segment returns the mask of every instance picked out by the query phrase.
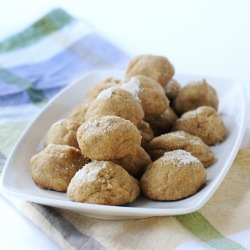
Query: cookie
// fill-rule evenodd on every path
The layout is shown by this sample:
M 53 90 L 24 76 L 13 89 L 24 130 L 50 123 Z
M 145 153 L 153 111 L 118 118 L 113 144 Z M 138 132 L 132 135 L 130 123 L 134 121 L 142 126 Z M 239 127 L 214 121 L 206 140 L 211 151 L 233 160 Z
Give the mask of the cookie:
M 43 189 L 55 190 L 56 191 L 66 192 L 68 186 L 71 179 L 79 169 L 90 161 L 83 155 L 79 149 L 65 145 L 60 145 L 50 144 L 45 148 L 41 151 L 33 156 L 30 161 L 30 165 L 31 175 L 33 180 L 37 185 Z
M 124 157 L 115 161 L 116 163 L 120 165 L 131 175 L 137 178 L 138 177 L 140 177 L 144 172 L 147 166 L 152 162 L 150 157 L 146 151 L 141 147 L 138 147 L 137 151 L 135 153 L 127 155 Z
M 140 124 L 137 127 L 140 133 L 141 137 L 141 144 L 143 147 L 147 145 L 147 143 L 151 141 L 154 137 L 154 133 L 149 123 L 143 120 L 142 120 Z
M 119 165 L 112 162 L 104 161 L 93 161 L 88 164 L 78 171 L 72 179 L 68 187 L 67 191 L 67 195 L 70 200 L 77 202 L 81 202 L 94 204 L 111 205 L 121 205 L 133 202 L 140 194 L 140 190 L 139 185 L 137 180 L 131 176 Z
M 194 156 L 199 159 L 205 168 L 213 164 L 215 159 L 213 151 L 204 143 L 200 137 L 195 136 L 183 131 L 175 131 L 177 132 L 172 132 L 156 137 L 147 144 L 147 151 L 153 160 L 155 160 L 164 155 L 165 152 L 181 149 L 190 152 Z
M 76 132 L 79 127 L 82 124 L 68 119 L 63 119 L 54 123 L 50 128 L 47 133 L 45 141 L 45 146 L 49 145 L 50 144 L 57 144 L 66 145 L 74 147 L 79 148 L 78 143 L 76 137 Z
M 166 57 L 148 54 L 144 55 L 140 55 L 135 57 L 130 60 L 126 69 L 125 76 L 126 80 L 137 75 L 142 75 L 147 76 L 155 80 L 164 87 L 174 74 L 174 67 Z
M 68 119 L 71 120 L 81 123 L 83 123 L 85 120 L 85 115 L 88 109 L 90 104 L 93 101 L 89 99 L 77 105 L 73 108 L 68 116 Z
M 93 117 L 89 119 L 81 125 L 77 131 L 77 140 L 82 153 L 92 160 L 115 160 L 123 157 L 129 154 L 135 153 L 137 149 L 141 142 L 141 138 L 140 133 L 136 126 L 130 121 L 117 116 L 113 116 L 99 116 Z
M 181 86 L 179 82 L 178 82 L 174 79 L 170 79 L 165 87 L 165 91 L 166 95 L 170 101 L 173 101 L 177 96 L 181 88 Z
M 177 95 L 172 104 L 172 107 L 178 115 L 181 115 L 186 112 L 192 110 L 196 109 L 197 107 L 204 106 L 208 106 L 213 107 L 216 111 L 218 108 L 218 104 L 219 102 L 218 97 L 216 91 L 212 86 L 207 83 L 206 79 L 200 79 L 202 80 L 193 81 L 187 84 L 180 89 Z
M 142 193 L 148 198 L 152 200 L 169 201 L 175 200 L 179 200 L 193 195 L 205 184 L 207 175 L 205 170 L 203 166 L 200 161 L 189 153 L 183 150 L 174 150 L 166 153 L 161 157 L 148 166 L 148 167 L 140 180 L 140 185 Z
M 199 137 L 208 145 L 215 145 L 225 140 L 227 134 L 227 130 L 223 121 L 221 117 L 214 108 L 206 106 L 202 106 L 194 110 L 185 113 L 179 118 L 178 118 L 173 126 L 173 131 L 181 130 L 187 132 L 191 134 Z
M 144 112 L 144 120 L 147 120 L 151 118 L 159 115 L 163 113 L 169 106 L 169 101 L 166 96 L 165 93 L 164 88 L 160 85 L 153 79 L 146 76 L 140 75 L 136 75 L 138 76 L 133 77 L 126 82 L 121 85 L 121 88 L 131 92 L 135 97 L 139 99 L 140 102 Z
M 157 136 L 171 131 L 173 126 L 173 125 L 178 118 L 177 114 L 174 111 L 171 107 L 168 107 L 163 113 L 158 116 L 155 117 L 148 120 L 148 122 L 153 131 L 154 135 Z
M 111 87 L 118 86 L 120 82 L 121 81 L 113 77 L 109 77 L 94 85 L 91 89 L 87 91 L 86 95 L 87 99 L 94 99 L 98 96 L 100 92 L 106 89 Z
M 116 87 L 112 87 L 102 91 L 93 102 L 92 102 L 87 111 L 85 117 L 86 120 L 97 115 L 113 115 L 121 117 L 125 119 L 129 120 L 136 125 L 140 123 L 144 116 L 144 112 L 140 103 L 135 99 L 131 93 L 125 90 Z

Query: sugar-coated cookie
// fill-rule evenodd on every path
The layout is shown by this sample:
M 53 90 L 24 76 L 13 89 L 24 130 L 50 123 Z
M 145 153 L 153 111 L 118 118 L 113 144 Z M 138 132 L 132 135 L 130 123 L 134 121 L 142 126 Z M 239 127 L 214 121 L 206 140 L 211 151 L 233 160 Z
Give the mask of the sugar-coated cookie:
M 135 178 L 131 176 L 119 165 L 112 162 L 104 161 L 93 161 L 88 164 L 78 171 L 72 179 L 68 187 L 67 192 L 67 196 L 72 200 L 77 202 L 81 202 L 94 204 L 111 205 L 121 205 L 129 203 L 134 201 L 140 194 L 140 190 L 138 182 Z
M 149 54 L 144 54 L 146 55 L 140 55 L 135 57 L 130 60 L 126 69 L 125 76 L 126 79 L 129 79 L 134 76 L 139 75 L 144 75 L 154 79 L 164 87 L 174 74 L 174 67 L 166 57 L 162 56 L 153 55 Z
M 130 121 L 117 116 L 113 116 L 99 116 L 93 117 L 89 119 L 81 125 L 77 131 L 77 140 L 82 153 L 92 160 L 115 160 L 123 157 L 129 154 L 135 153 L 140 145 L 141 141 L 141 136 L 139 131 L 135 125 Z
M 40 187 L 44 189 L 54 190 L 64 192 L 66 192 L 69 183 L 71 179 L 77 171 L 90 161 L 84 156 L 79 149 L 66 145 L 50 144 L 45 148 L 41 151 L 33 156 L 30 161 L 30 165 L 31 175 L 34 182 Z
M 213 152 L 208 145 L 204 143 L 200 137 L 195 136 L 183 131 L 177 131 L 173 132 L 167 133 L 160 136 L 156 137 L 147 144 L 147 151 L 150 155 L 153 160 L 155 160 L 164 155 L 165 152 L 181 149 L 190 152 L 194 156 L 199 159 L 205 168 L 213 164 L 215 158 Z
M 180 118 L 178 118 L 173 126 L 173 131 L 182 130 L 199 137 L 208 145 L 214 145 L 219 143 L 223 141 L 227 134 L 227 130 L 221 116 L 217 112 L 214 108 L 206 106 L 202 106 L 194 110 L 184 113 Z
M 160 85 L 153 79 L 149 77 L 141 75 L 138 75 L 133 77 L 126 82 L 121 84 L 121 88 L 122 88 L 132 93 L 140 102 L 144 112 L 144 120 L 147 120 L 151 118 L 159 115 L 163 113 L 169 106 L 169 101 L 167 97 L 166 96 L 164 88 Z
M 45 146 L 49 145 L 50 144 L 57 144 L 73 146 L 74 147 L 79 148 L 78 143 L 76 137 L 76 132 L 79 127 L 82 124 L 68 119 L 63 119 L 58 121 L 53 124 L 52 125 L 48 131 L 47 134 L 45 141 Z
M 121 117 L 125 119 L 129 120 L 136 125 L 140 123 L 144 116 L 144 112 L 140 103 L 135 99 L 131 93 L 121 88 L 111 87 L 100 92 L 96 99 L 92 102 L 87 111 L 85 117 L 86 120 L 94 116 L 99 115 L 113 115 Z
M 120 82 L 121 81 L 113 77 L 109 77 L 94 85 L 86 94 L 87 99 L 95 99 L 101 91 L 105 90 L 106 89 L 111 87 L 118 86 Z
M 152 200 L 157 200 L 166 201 L 177 200 L 185 198 L 194 194 L 205 184 L 207 175 L 206 171 L 200 161 L 189 153 L 183 150 L 174 150 L 166 153 L 161 157 L 148 166 L 148 167 L 140 180 L 140 184 L 142 193 L 148 198 Z
M 190 82 L 181 88 L 178 93 L 172 104 L 172 107 L 178 115 L 180 115 L 188 111 L 193 110 L 200 106 L 210 106 L 214 108 L 216 111 L 218 108 L 218 98 L 216 90 L 210 85 L 208 83 L 205 78 L 200 80 Z

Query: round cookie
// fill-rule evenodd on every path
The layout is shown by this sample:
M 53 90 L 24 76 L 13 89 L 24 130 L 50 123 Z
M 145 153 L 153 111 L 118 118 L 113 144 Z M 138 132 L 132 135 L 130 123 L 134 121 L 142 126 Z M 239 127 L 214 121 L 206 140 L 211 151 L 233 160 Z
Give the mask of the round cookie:
M 181 85 L 174 79 L 170 79 L 165 87 L 166 96 L 167 96 L 170 101 L 173 101 L 175 99 L 178 94 L 180 89 L 181 89 Z
M 129 120 L 136 125 L 140 123 L 144 116 L 144 112 L 140 103 L 135 99 L 131 93 L 125 90 L 116 87 L 112 87 L 102 91 L 97 97 L 91 104 L 85 116 L 86 120 L 94 116 L 99 115 L 113 115 L 121 117 L 125 119 Z
M 159 115 L 163 113 L 169 106 L 169 101 L 165 93 L 164 88 L 160 85 L 153 79 L 146 76 L 140 75 L 136 75 L 138 76 L 133 77 L 126 82 L 121 85 L 121 88 L 126 90 L 132 93 L 135 97 L 139 99 L 144 112 L 144 120 L 147 120 L 151 118 Z
M 131 59 L 126 69 L 125 76 L 126 79 L 129 79 L 134 76 L 138 75 L 142 75 L 147 76 L 155 80 L 159 83 L 164 87 L 174 74 L 174 68 L 167 58 L 163 56 L 159 56 L 147 54 L 145 55 L 140 55 Z
M 111 162 L 105 161 L 93 161 L 86 165 L 75 174 L 70 183 L 67 190 L 67 194 L 68 198 L 74 201 L 94 204 L 111 205 L 121 205 L 133 202 L 139 195 L 140 191 L 138 181 L 127 173 L 120 165 Z
M 172 130 L 173 125 L 178 118 L 178 117 L 174 111 L 171 107 L 168 107 L 162 114 L 158 116 L 148 120 L 148 122 L 153 131 L 155 136 L 156 136 L 167 133 L 168 132 Z
M 120 83 L 120 80 L 118 80 L 113 77 L 109 77 L 94 85 L 86 94 L 87 98 L 90 99 L 94 99 L 98 96 L 100 92 L 108 88 L 116 86 Z
M 137 126 L 141 135 L 141 144 L 143 147 L 147 145 L 147 143 L 153 139 L 154 137 L 154 133 L 148 122 L 147 122 L 143 120 L 142 120 L 140 124 Z
M 174 150 L 166 153 L 160 158 L 149 165 L 145 172 L 140 180 L 140 184 L 142 193 L 148 198 L 152 200 L 158 200 L 165 201 L 170 200 L 177 200 L 185 198 L 190 196 L 194 194 L 205 184 L 206 180 L 206 171 L 200 161 L 189 153 L 183 150 Z
M 212 151 L 209 146 L 204 143 L 200 137 L 195 136 L 183 131 L 175 131 L 177 132 L 172 132 L 156 137 L 148 143 L 147 147 L 147 151 L 153 160 L 155 160 L 164 155 L 165 152 L 170 151 L 181 149 L 191 153 L 194 156 L 199 159 L 205 168 L 213 164 L 214 160 L 215 160 L 214 155 Z
M 138 147 L 137 151 L 133 154 L 130 154 L 122 158 L 115 161 L 115 163 L 119 164 L 120 165 L 131 175 L 135 177 L 140 177 L 144 172 L 147 166 L 151 163 L 151 159 L 147 152 L 141 147 Z
M 50 128 L 47 133 L 47 135 L 45 141 L 45 146 L 47 146 L 50 144 L 55 144 L 68 145 L 74 147 L 79 148 L 78 143 L 76 137 L 76 132 L 79 127 L 81 123 L 66 119 L 62 119 L 54 123 Z
M 130 121 L 117 116 L 97 116 L 89 119 L 81 125 L 77 131 L 77 140 L 82 153 L 88 157 L 93 160 L 115 160 L 123 157 L 129 154 L 136 153 L 137 149 L 141 142 L 141 138 L 140 133 L 136 126 Z
M 218 101 L 219 103 L 218 97 L 216 91 L 213 87 L 209 85 L 205 79 L 201 79 L 203 80 L 194 81 L 187 84 L 180 89 L 177 96 L 173 102 L 172 107 L 178 115 L 182 115 L 183 113 L 188 111 L 193 110 L 200 106 L 210 106 L 214 108 L 216 111 L 218 108 Z
M 30 161 L 30 165 L 31 175 L 34 182 L 40 187 L 44 189 L 54 190 L 64 192 L 66 192 L 69 183 L 71 179 L 78 170 L 90 161 L 83 155 L 79 149 L 65 145 L 60 145 L 50 144 L 45 148 L 41 151 L 32 157 Z
M 215 109 L 211 107 L 206 106 L 202 106 L 194 110 L 185 113 L 178 119 L 177 119 L 173 127 L 173 131 L 181 130 L 197 136 L 201 138 L 207 145 L 215 145 L 221 142 L 225 139 L 227 132 L 226 128 L 222 119 Z
M 73 108 L 68 116 L 68 119 L 71 120 L 82 123 L 85 121 L 85 115 L 88 109 L 90 104 L 93 101 L 89 99 L 87 100 L 84 101 L 84 102 L 77 105 Z

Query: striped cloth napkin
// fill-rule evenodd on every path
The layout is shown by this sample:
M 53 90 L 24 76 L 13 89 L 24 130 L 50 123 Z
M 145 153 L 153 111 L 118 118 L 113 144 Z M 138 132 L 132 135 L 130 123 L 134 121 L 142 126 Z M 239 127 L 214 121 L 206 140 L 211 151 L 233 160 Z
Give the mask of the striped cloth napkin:
M 23 201 L 17 207 L 32 221 L 40 227 L 64 249 L 174 249 L 178 250 L 197 249 L 250 249 L 250 145 L 245 145 L 239 152 L 227 176 L 218 190 L 205 206 L 198 211 L 190 214 L 177 216 L 155 217 L 137 220 L 111 221 L 105 221 L 88 218 L 62 209 L 54 208 Z M 114 68 L 124 68 L 128 61 L 129 56 L 118 48 L 98 35 L 83 22 L 75 19 L 64 11 L 60 9 L 55 9 L 26 29 L 0 43 L 0 169 L 2 169 L 7 158 L 16 141 L 33 117 L 37 115 L 47 101 L 65 86 L 84 73 L 95 69 Z

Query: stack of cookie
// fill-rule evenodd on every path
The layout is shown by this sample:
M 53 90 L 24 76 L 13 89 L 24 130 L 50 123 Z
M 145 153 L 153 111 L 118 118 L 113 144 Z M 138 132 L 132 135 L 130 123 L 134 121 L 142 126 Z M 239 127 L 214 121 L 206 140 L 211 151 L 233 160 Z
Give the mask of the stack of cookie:
M 215 157 L 209 146 L 220 143 L 225 139 L 227 132 L 223 121 L 217 111 L 219 101 L 215 89 L 207 83 L 205 79 L 188 83 L 182 87 L 174 78 L 174 68 L 166 57 L 150 55 L 142 55 L 132 59 L 127 66 L 124 79 L 116 79 L 111 76 L 94 86 L 86 95 L 85 101 L 75 107 L 67 118 L 53 124 L 46 135 L 45 148 L 31 158 L 31 175 L 35 183 L 42 188 L 65 192 L 72 201 L 110 205 L 121 205 L 132 202 L 141 194 L 149 199 L 165 201 L 178 200 L 195 194 L 206 182 L 206 168 L 214 163 Z

